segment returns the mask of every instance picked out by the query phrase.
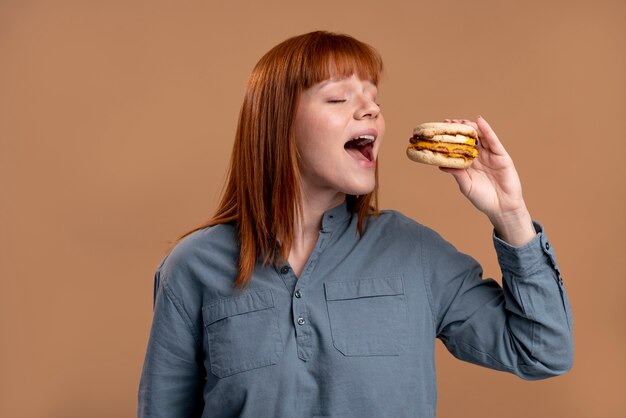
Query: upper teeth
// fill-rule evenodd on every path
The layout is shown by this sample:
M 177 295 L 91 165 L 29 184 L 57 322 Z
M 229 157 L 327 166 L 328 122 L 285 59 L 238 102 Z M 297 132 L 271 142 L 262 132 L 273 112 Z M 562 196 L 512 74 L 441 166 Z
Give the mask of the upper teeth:
M 374 142 L 375 138 L 373 135 L 362 135 L 351 139 L 350 141 L 357 141 L 356 145 L 361 146 Z

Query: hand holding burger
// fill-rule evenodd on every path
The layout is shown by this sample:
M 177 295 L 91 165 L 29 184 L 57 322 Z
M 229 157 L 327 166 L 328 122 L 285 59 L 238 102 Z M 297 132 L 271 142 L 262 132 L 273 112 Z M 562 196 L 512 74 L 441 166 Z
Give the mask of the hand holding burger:
M 476 122 L 465 119 L 446 119 L 444 125 L 427 126 L 421 125 L 416 128 L 407 153 L 412 160 L 438 165 L 442 171 L 452 174 L 457 182 L 462 193 L 482 212 L 486 214 L 494 226 L 498 236 L 512 245 L 522 245 L 531 240 L 536 234 L 532 225 L 532 220 L 524 202 L 520 180 L 511 158 L 486 120 L 479 116 Z M 476 155 L 472 159 L 471 140 L 463 141 L 457 135 L 473 139 L 478 138 L 475 143 Z M 470 130 L 464 130 L 460 134 L 462 127 L 450 125 L 460 125 L 475 131 L 477 135 L 473 138 Z M 458 140 L 455 144 L 449 140 L 453 133 Z M 429 146 L 432 156 L 424 157 Z M 427 140 L 433 141 L 434 145 L 428 145 Z M 443 131 L 451 127 L 458 130 Z M 459 146 L 463 146 L 463 151 L 459 152 Z M 434 139 L 438 135 L 442 138 Z

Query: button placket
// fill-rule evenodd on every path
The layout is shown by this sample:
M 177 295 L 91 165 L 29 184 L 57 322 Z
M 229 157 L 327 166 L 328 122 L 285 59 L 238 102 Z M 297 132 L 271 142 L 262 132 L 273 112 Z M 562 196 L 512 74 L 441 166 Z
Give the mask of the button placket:
M 291 295 L 296 287 L 297 279 L 294 274 L 290 266 L 286 261 L 284 264 L 280 265 L 274 267 L 276 274 L 283 282 L 287 291 L 288 291 Z
M 542 238 L 542 246 L 545 253 L 548 257 L 550 261 L 552 266 L 556 273 L 558 282 L 560 286 L 563 286 L 563 279 L 555 257 L 554 251 L 551 246 L 545 235 Z
M 298 340 L 300 340 L 308 338 L 309 330 L 304 326 L 306 323 L 306 306 L 302 296 L 302 289 L 308 280 L 309 275 L 316 265 L 320 253 L 324 245 L 326 238 L 323 232 L 321 232 L 317 243 L 298 281 L 298 282 L 301 287 L 294 292 L 292 303 L 295 322 L 298 326 L 296 328 L 296 333 Z
M 293 315 L 296 338 L 298 357 L 304 361 L 308 361 L 311 355 L 310 326 L 308 322 L 308 315 L 306 307 L 301 299 L 293 298 Z
M 293 312 L 293 316 L 294 322 L 296 326 L 296 337 L 299 339 L 306 338 L 308 333 L 304 326 L 307 321 L 306 319 L 307 315 L 306 311 L 306 307 L 301 297 L 301 291 L 300 293 L 300 297 L 295 296 L 296 291 L 292 300 Z
M 321 254 L 328 242 L 331 232 L 322 230 L 319 235 L 317 243 L 308 260 L 302 273 L 298 279 L 296 285 L 298 288 L 294 291 L 292 299 L 292 308 L 293 318 L 296 336 L 298 357 L 304 361 L 308 361 L 312 355 L 312 330 L 306 302 L 306 285 L 311 280 L 310 276 L 315 269 Z
M 295 327 L 296 337 L 299 343 L 304 340 L 308 339 L 309 333 L 307 319 L 307 309 L 304 300 L 303 293 L 300 287 L 293 292 L 292 305 L 293 319 Z M 301 285 L 302 278 L 300 278 L 297 283 L 297 287 Z

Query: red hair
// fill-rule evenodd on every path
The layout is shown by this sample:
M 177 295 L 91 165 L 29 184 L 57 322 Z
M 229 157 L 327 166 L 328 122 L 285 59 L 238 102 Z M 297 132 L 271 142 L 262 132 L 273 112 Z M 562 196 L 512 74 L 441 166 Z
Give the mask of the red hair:
M 239 118 L 227 181 L 218 209 L 211 219 L 181 236 L 178 240 L 198 230 L 214 225 L 233 222 L 236 227 L 240 252 L 235 286 L 242 288 L 247 286 L 252 276 L 258 257 L 262 255 L 264 265 L 287 259 L 292 245 L 296 221 L 301 214 L 300 176 L 295 138 L 294 121 L 301 93 L 315 84 L 334 77 L 348 77 L 354 74 L 377 85 L 382 71 L 382 58 L 372 47 L 349 36 L 321 31 L 317 31 L 291 38 L 277 45 L 262 57 L 251 73 Z M 358 230 L 362 234 L 364 217 L 377 213 L 377 173 L 376 169 L 376 187 L 370 194 L 359 196 L 347 195 L 348 209 L 358 214 Z

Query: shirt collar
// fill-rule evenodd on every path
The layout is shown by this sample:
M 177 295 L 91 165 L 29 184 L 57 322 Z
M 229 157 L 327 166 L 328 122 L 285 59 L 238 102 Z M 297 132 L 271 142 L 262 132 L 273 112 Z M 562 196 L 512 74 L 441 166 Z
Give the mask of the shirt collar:
M 347 204 L 347 200 L 344 200 L 341 204 L 335 207 L 330 209 L 324 213 L 322 220 L 322 231 L 332 231 L 337 225 L 341 225 L 347 220 L 351 218 L 352 214 L 348 209 Z

